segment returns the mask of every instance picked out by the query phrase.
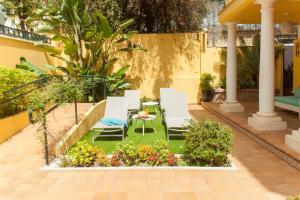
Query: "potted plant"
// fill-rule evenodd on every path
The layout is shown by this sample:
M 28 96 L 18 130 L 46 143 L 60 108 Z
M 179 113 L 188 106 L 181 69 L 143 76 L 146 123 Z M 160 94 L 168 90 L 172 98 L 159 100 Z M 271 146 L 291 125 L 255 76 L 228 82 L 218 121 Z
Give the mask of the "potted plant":
M 202 101 L 207 102 L 211 101 L 213 97 L 214 91 L 213 83 L 215 79 L 215 77 L 208 73 L 205 73 L 201 75 L 200 82 L 200 88 L 202 95 Z

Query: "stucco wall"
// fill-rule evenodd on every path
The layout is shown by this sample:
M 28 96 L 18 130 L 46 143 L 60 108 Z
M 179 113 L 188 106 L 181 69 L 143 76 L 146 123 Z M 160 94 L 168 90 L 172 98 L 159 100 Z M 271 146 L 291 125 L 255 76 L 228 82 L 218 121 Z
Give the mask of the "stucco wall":
M 134 88 L 140 88 L 143 96 L 158 98 L 159 96 L 159 88 L 164 87 L 175 87 L 177 90 L 186 92 L 188 95 L 190 103 L 197 103 L 199 99 L 199 84 L 200 74 L 206 72 L 211 73 L 217 77 L 216 83 L 223 77 L 225 72 L 223 56 L 221 48 L 205 48 L 205 36 L 200 33 L 187 33 L 183 34 L 140 34 L 135 36 L 132 40 L 133 43 L 141 43 L 148 52 L 139 52 L 127 53 L 121 56 L 122 57 L 121 64 L 130 64 L 131 66 L 129 76 L 133 81 Z
M 29 121 L 28 112 L 23 112 L 6 118 L 0 119 L 0 144 L 11 137 L 18 132 L 24 128 L 29 125 L 30 122 Z
M 200 74 L 206 72 L 211 73 L 217 77 L 216 84 L 218 84 L 220 79 L 224 77 L 225 73 L 225 58 L 224 49 L 216 48 L 206 48 L 206 35 L 202 33 L 186 33 L 184 34 L 139 34 L 134 36 L 131 43 L 140 42 L 148 52 L 141 52 L 125 53 L 120 56 L 121 58 L 119 65 L 127 64 L 131 65 L 129 76 L 132 80 L 134 88 L 140 88 L 143 96 L 152 97 L 159 97 L 159 88 L 164 87 L 175 87 L 177 90 L 187 92 L 190 104 L 199 102 L 199 84 Z M 19 62 L 19 58 L 22 56 L 35 65 L 42 67 L 46 64 L 61 65 L 61 62 L 51 57 L 41 50 L 33 45 L 33 43 L 12 38 L 6 38 L 0 35 L 0 65 L 8 67 L 14 67 Z
M 54 59 L 49 57 L 46 53 L 39 48 L 35 47 L 33 42 L 26 41 L 24 40 L 6 37 L 2 35 L 0 35 L 0 65 L 6 67 L 10 68 L 14 68 L 17 63 L 18 65 L 20 57 L 24 57 L 29 61 L 35 65 L 41 67 L 42 67 L 46 64 L 53 64 Z

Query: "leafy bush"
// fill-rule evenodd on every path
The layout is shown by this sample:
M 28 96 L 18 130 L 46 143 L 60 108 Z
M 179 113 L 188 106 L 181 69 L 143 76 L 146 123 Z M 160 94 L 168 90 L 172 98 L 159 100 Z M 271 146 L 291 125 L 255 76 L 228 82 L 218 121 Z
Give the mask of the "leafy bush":
M 16 87 L 33 81 L 37 79 L 38 75 L 35 73 L 20 69 L 12 69 L 8 68 L 0 67 L 0 103 L 5 101 L 15 96 L 28 92 L 34 88 L 36 86 L 29 86 L 25 88 L 20 89 L 12 93 L 6 94 L 3 93 L 15 87 Z M 2 118 L 16 114 L 23 111 L 27 109 L 28 99 L 23 97 L 22 97 L 4 104 L 0 105 L 0 118 Z
M 90 145 L 87 141 L 80 141 L 73 148 L 72 147 L 68 153 L 68 157 L 69 155 L 71 160 L 71 165 L 75 167 L 87 167 L 92 166 L 94 165 L 96 161 L 100 161 L 101 160 L 97 160 L 103 156 L 104 152 L 101 148 L 94 146 Z M 101 163 L 102 164 L 103 164 L 102 160 Z
M 140 145 L 139 150 L 139 152 L 140 160 L 144 162 L 145 161 L 147 161 L 148 157 L 154 152 L 152 147 L 147 145 Z
M 119 152 L 115 153 L 114 153 L 111 159 L 111 166 L 114 167 L 118 167 L 123 165 L 123 163 L 121 159 L 121 154 L 120 156 Z
M 101 149 L 99 149 L 99 151 L 97 155 L 96 160 L 95 162 L 99 165 L 105 167 L 109 166 L 109 160 L 108 160 L 106 155 L 104 151 Z
M 213 83 L 216 77 L 211 75 L 212 74 L 207 73 L 203 73 L 200 78 L 200 88 L 202 92 L 210 92 L 214 90 Z
M 185 136 L 185 147 L 184 158 L 188 163 L 192 165 L 203 166 L 225 166 L 229 164 L 228 154 L 229 154 L 233 144 L 233 137 L 232 130 L 228 127 L 222 125 L 215 121 L 208 120 L 199 122 L 195 121 L 192 121 L 188 131 Z
M 156 152 L 152 152 L 147 159 L 147 163 L 152 166 L 159 166 L 162 162 L 161 158 L 160 160 L 160 155 Z
M 132 142 L 131 141 L 128 143 L 120 143 L 117 148 L 117 151 L 120 156 L 121 160 L 122 161 L 123 161 L 125 165 L 129 166 L 138 165 L 140 162 L 139 150 L 137 146 Z
M 153 151 L 157 153 L 158 153 L 158 155 L 162 162 L 166 162 L 167 161 L 167 157 L 169 153 L 167 142 L 162 140 L 158 140 L 154 142 L 153 147 Z
M 300 200 L 300 194 L 296 195 L 298 196 L 291 196 L 286 199 L 288 200 Z
M 167 159 L 168 166 L 177 166 L 178 164 L 178 160 L 175 156 L 174 154 L 168 154 Z

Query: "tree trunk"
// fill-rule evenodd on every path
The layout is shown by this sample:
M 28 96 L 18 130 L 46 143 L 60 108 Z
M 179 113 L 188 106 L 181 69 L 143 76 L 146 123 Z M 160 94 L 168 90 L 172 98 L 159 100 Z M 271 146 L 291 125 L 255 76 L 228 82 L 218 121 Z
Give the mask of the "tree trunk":
M 21 15 L 18 15 L 20 22 L 21 31 L 22 30 L 26 30 L 25 21 L 26 19 L 27 18 Z

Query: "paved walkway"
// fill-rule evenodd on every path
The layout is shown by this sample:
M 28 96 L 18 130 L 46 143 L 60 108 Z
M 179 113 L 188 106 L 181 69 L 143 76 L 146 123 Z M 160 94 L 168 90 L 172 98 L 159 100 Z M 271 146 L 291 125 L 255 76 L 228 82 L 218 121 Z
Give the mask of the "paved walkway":
M 248 199 L 254 200 L 267 199 L 271 200 L 284 199 L 286 195 L 293 194 L 300 191 L 300 173 L 242 134 L 234 130 L 234 149 L 233 158 L 234 162 L 238 167 L 238 171 L 206 171 L 184 170 L 117 170 L 111 171 L 107 170 L 89 171 L 41 171 L 40 168 L 44 162 L 40 154 L 40 144 L 36 137 L 34 126 L 29 126 L 9 141 L 0 145 L 0 199 L 28 199 L 33 200 L 50 199 L 61 200 L 72 199 L 89 200 L 89 199 L 112 200 L 122 199 L 127 200 L 143 200 L 141 199 L 154 200 L 166 199 L 175 200 L 192 200 L 197 199 L 202 200 L 211 199 L 220 200 L 218 199 L 239 200 Z M 190 107 L 192 115 L 198 119 L 202 118 L 213 117 L 201 107 L 197 105 Z M 59 116 L 72 115 L 72 109 L 66 110 L 56 110 L 55 116 Z

